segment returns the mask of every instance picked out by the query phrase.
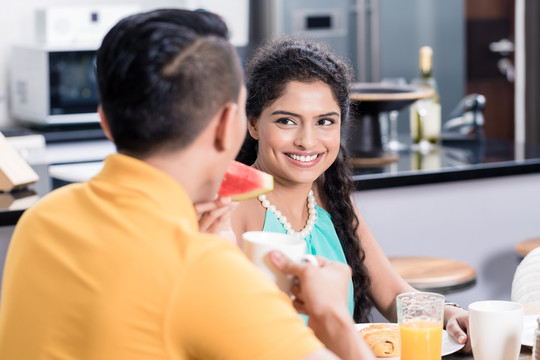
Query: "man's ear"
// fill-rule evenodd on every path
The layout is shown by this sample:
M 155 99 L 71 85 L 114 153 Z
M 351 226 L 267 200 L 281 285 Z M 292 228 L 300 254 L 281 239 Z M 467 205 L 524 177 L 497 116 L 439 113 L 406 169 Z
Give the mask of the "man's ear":
M 114 141 L 111 134 L 108 122 L 104 113 L 101 105 L 99 105 L 98 108 L 98 112 L 100 119 L 100 124 L 106 136 L 110 141 Z
M 218 151 L 225 151 L 235 145 L 234 143 L 236 140 L 234 137 L 235 126 L 237 126 L 236 122 L 236 118 L 238 110 L 238 105 L 235 103 L 228 103 L 224 105 L 216 116 L 218 117 L 217 121 L 218 121 L 215 134 L 215 146 Z
M 254 117 L 250 116 L 248 120 L 248 130 L 252 138 L 256 140 L 259 140 L 259 135 L 257 125 L 257 121 Z

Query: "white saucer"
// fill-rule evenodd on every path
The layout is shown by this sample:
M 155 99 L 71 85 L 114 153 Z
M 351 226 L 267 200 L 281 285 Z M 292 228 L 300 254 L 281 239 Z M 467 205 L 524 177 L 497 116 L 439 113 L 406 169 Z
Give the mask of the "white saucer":
M 464 344 L 460 344 L 453 338 L 449 336 L 446 330 L 443 330 L 442 341 L 441 355 L 444 356 L 454 353 L 464 347 Z M 356 324 L 355 326 L 358 331 L 373 324 L 370 323 L 365 323 L 363 324 Z M 401 357 L 394 357 L 392 358 L 383 358 L 389 360 L 399 360 Z

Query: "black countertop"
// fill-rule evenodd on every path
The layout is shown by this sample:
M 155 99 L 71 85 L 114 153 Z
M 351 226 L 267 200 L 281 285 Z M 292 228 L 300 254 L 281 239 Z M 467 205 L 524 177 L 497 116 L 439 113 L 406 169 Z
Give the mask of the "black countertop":
M 52 187 L 52 182 L 48 175 L 47 165 L 43 164 L 44 165 L 32 165 L 32 168 L 35 170 L 39 177 L 38 182 L 27 187 L 27 188 L 15 190 L 11 192 L 0 192 L 0 226 L 4 226 L 15 225 L 18 220 L 24 211 L 38 201 L 44 195 L 51 191 Z
M 516 146 L 513 142 L 494 140 L 487 140 L 481 143 L 475 142 L 457 142 L 445 143 L 426 154 L 410 150 L 400 152 L 398 161 L 379 167 L 357 167 L 353 169 L 355 185 L 358 191 L 427 184 L 487 178 L 534 173 L 540 173 L 540 144 Z
M 446 143 L 427 154 L 423 154 L 413 151 L 400 151 L 398 161 L 383 166 L 373 167 L 357 167 L 353 169 L 355 186 L 358 191 L 439 183 L 535 173 L 540 173 L 540 144 L 521 146 L 505 141 L 487 140 L 482 143 Z M 48 173 L 47 165 L 33 165 L 41 179 L 27 189 L 11 193 L 0 193 L 0 226 L 14 225 L 25 210 L 53 188 L 53 182 Z

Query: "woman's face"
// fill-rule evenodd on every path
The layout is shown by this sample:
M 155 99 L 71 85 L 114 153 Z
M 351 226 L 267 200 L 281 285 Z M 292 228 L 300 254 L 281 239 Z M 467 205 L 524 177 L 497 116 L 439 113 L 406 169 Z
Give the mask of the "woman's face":
M 258 168 L 272 174 L 277 182 L 286 183 L 313 183 L 336 159 L 340 146 L 341 115 L 339 106 L 329 86 L 321 81 L 311 82 L 304 82 L 292 81 L 287 84 L 281 97 L 264 109 L 258 119 L 250 119 L 249 128 L 251 136 L 258 140 L 259 148 L 256 163 Z

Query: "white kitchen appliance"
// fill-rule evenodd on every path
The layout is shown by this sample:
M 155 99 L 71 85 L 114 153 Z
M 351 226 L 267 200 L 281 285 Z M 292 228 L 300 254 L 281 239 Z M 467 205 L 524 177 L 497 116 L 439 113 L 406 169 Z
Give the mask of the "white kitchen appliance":
M 98 46 L 105 34 L 121 19 L 129 15 L 139 12 L 141 7 L 135 4 L 109 5 L 100 4 L 102 5 L 75 5 L 53 6 L 37 9 L 35 14 L 36 24 L 36 38 L 38 42 L 49 44 L 86 44 Z
M 322 0 L 297 0 L 293 1 L 283 0 L 261 0 L 255 10 L 256 26 L 261 33 L 262 38 L 276 38 L 286 34 L 298 37 L 309 38 L 327 43 L 330 47 L 340 55 L 349 59 L 354 63 L 356 58 L 356 29 L 355 0 L 336 0 L 332 1 Z
M 88 123 L 94 123 L 100 121 L 97 112 L 98 94 L 94 68 L 96 47 L 71 45 L 57 46 L 41 44 L 43 45 L 17 46 L 12 47 L 12 61 L 10 75 L 10 109 L 12 117 L 23 122 L 29 122 L 42 125 Z

